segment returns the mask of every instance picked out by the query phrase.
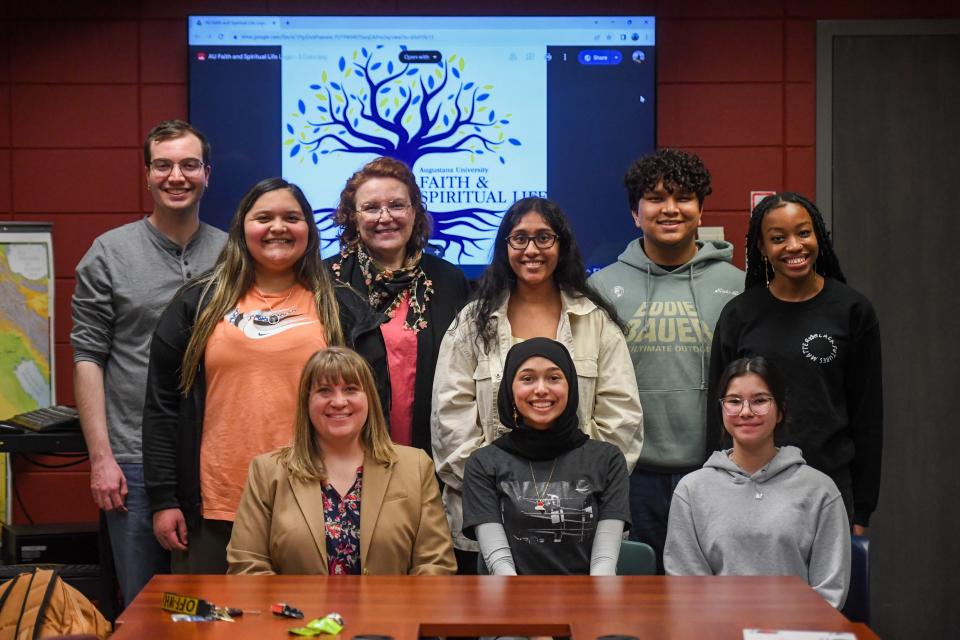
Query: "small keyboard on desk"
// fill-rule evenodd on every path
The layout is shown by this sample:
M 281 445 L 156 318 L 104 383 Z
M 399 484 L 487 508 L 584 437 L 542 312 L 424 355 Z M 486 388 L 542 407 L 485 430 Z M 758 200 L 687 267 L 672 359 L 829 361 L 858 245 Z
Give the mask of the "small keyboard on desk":
M 74 408 L 58 405 L 39 409 L 19 414 L 7 419 L 0 421 L 0 430 L 10 433 L 23 432 L 52 433 L 59 433 L 80 432 L 79 414 Z

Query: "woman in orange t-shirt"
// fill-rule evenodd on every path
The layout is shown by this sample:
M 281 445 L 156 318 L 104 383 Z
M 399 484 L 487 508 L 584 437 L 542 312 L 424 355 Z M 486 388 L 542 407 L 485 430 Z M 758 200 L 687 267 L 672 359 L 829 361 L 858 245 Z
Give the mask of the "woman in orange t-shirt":
M 227 242 L 212 271 L 185 286 L 162 315 L 152 341 L 143 427 L 143 452 L 145 479 L 153 510 L 154 532 L 161 545 L 173 552 L 172 567 L 176 573 L 225 573 L 226 549 L 251 458 L 290 443 L 297 398 L 297 384 L 304 364 L 314 352 L 329 345 L 348 345 L 358 350 L 371 364 L 379 380 L 385 380 L 385 349 L 377 324 L 364 300 L 350 288 L 334 286 L 320 259 L 318 231 L 312 220 L 312 209 L 299 188 L 279 177 L 258 182 L 242 199 L 229 229 Z

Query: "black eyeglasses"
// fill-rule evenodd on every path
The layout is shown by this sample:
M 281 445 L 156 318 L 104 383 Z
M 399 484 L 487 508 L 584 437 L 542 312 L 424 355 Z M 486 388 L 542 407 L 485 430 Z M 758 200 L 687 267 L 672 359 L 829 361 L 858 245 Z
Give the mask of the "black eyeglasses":
M 759 395 L 750 400 L 745 399 L 738 396 L 727 396 L 719 399 L 725 415 L 734 416 L 740 415 L 745 405 L 754 415 L 763 416 L 769 413 L 771 409 L 776 403 L 772 396 L 764 395 Z
M 523 233 L 519 233 L 507 236 L 506 240 L 509 246 L 516 250 L 525 250 L 531 241 L 534 242 L 535 246 L 540 249 L 549 249 L 554 245 L 559 235 L 550 232 L 542 231 L 534 235 L 530 235 Z

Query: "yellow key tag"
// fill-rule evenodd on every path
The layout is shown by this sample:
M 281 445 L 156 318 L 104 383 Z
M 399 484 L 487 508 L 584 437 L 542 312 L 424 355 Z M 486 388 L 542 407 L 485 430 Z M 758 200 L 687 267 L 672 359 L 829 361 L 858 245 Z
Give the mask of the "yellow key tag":
M 209 616 L 213 614 L 213 606 L 209 603 L 203 600 L 170 592 L 163 592 L 162 597 L 161 609 L 174 613 L 204 616 Z

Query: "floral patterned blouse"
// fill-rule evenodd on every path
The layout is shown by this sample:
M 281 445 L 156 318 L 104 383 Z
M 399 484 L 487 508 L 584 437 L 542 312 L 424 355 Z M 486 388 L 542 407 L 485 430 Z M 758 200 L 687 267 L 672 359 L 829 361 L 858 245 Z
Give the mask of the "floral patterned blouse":
M 357 575 L 361 574 L 360 557 L 360 503 L 362 484 L 363 466 L 356 469 L 356 480 L 343 498 L 330 483 L 323 487 L 324 526 L 328 557 L 328 575 Z

